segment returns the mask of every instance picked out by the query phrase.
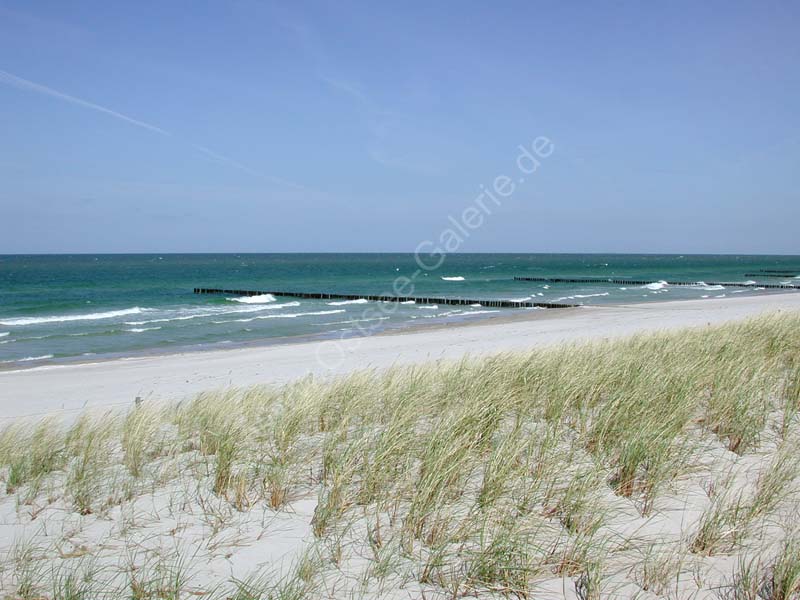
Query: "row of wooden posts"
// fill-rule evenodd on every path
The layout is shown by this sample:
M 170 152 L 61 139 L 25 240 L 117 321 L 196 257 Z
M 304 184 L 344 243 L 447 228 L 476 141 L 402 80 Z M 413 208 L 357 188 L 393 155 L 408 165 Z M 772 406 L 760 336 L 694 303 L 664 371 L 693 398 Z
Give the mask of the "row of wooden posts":
M 653 280 L 645 280 L 606 278 L 575 278 L 553 277 L 514 277 L 514 281 L 524 281 L 554 283 L 582 283 L 605 284 L 634 285 L 649 285 L 655 283 Z M 713 281 L 707 282 L 673 281 L 665 281 L 666 284 L 673 286 L 693 287 L 698 285 L 731 287 L 738 288 L 794 289 L 800 289 L 800 286 L 796 286 L 788 284 L 775 284 L 740 282 L 717 282 Z
M 504 308 L 568 308 L 578 306 L 572 304 L 520 301 L 497 299 L 478 299 L 406 296 L 327 293 L 304 292 L 248 290 L 234 289 L 203 288 L 194 288 L 194 294 L 224 294 L 232 296 L 249 296 L 266 295 L 294 297 L 312 299 L 353 300 L 364 299 L 373 301 L 392 302 L 413 302 L 421 304 L 433 304 L 469 306 L 479 304 L 483 307 Z
M 507 300 L 509 299 L 479 299 L 444 297 L 351 294 L 335 293 L 262 290 L 224 289 L 218 288 L 194 288 L 194 294 L 224 294 L 234 296 L 253 296 L 269 294 L 275 296 L 333 300 L 356 300 L 361 299 L 385 302 L 413 302 L 422 304 L 461 305 L 459 306 L 478 305 L 495 308 L 568 308 L 578 306 L 574 304 Z M 516 281 L 548 283 L 576 283 L 628 285 L 649 285 L 655 282 L 651 280 L 643 280 L 619 278 L 579 278 L 557 277 L 528 277 L 518 276 L 513 278 Z M 685 287 L 702 285 L 741 288 L 789 289 L 800 289 L 800 285 L 741 282 L 715 282 L 664 281 L 668 285 Z

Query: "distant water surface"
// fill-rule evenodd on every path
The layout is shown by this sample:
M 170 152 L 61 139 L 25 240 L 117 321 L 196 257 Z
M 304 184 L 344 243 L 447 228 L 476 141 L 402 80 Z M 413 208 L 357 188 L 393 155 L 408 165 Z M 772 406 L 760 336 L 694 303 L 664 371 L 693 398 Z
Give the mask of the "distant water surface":
M 768 290 L 723 288 L 713 286 L 671 287 L 658 282 L 665 280 L 782 283 L 800 286 L 800 278 L 766 272 L 782 271 L 800 274 L 800 256 L 492 254 L 449 254 L 437 270 L 420 270 L 412 254 L 168 254 L 160 255 L 70 255 L 0 256 L 0 370 L 72 361 L 241 344 L 358 335 L 360 330 L 376 331 L 433 323 L 447 323 L 488 318 L 525 309 L 490 309 L 480 306 L 404 304 L 386 312 L 373 302 L 299 299 L 286 297 L 248 298 L 193 295 L 193 287 L 392 295 L 393 283 L 399 276 L 414 280 L 413 295 L 486 299 L 508 299 L 587 304 L 649 302 L 775 293 Z M 592 277 L 641 279 L 653 283 L 643 286 L 596 284 L 553 284 L 513 281 L 513 277 Z

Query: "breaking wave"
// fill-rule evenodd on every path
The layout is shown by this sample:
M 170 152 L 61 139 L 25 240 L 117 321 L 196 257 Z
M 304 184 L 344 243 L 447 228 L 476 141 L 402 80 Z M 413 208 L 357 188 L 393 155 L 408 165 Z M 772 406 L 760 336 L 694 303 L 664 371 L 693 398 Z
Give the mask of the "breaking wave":
M 297 301 L 286 303 L 261 305 L 236 308 L 215 308 L 193 309 L 189 311 L 178 311 L 178 315 L 138 321 L 125 321 L 126 325 L 138 326 L 156 323 L 165 323 L 175 321 L 180 321 L 191 320 L 201 318 L 218 317 L 227 315 L 257 312 L 268 310 L 274 310 L 289 307 L 295 307 L 301 304 Z
M 577 294 L 560 298 L 555 301 L 557 302 L 568 299 L 579 299 L 595 297 L 600 297 L 607 296 L 610 294 L 607 292 L 603 293 L 588 294 L 580 295 L 582 294 Z
M 246 296 L 235 298 L 225 298 L 229 301 L 242 303 L 247 304 L 262 304 L 274 302 L 277 300 L 272 294 L 262 294 L 260 295 L 250 296 Z
M 53 354 L 46 354 L 48 355 L 31 356 L 19 359 L 12 360 L 8 360 L 0 361 L 4 364 L 22 362 L 29 362 L 33 361 L 44 360 L 53 358 Z
M 338 306 L 356 304 L 363 304 L 368 303 L 368 300 L 363 298 L 358 299 L 348 300 L 330 302 L 326 303 L 330 306 Z
M 215 321 L 212 323 L 219 324 L 234 322 L 243 322 L 241 323 L 251 322 L 257 320 L 277 318 L 293 318 L 307 316 L 314 316 L 334 314 L 346 312 L 345 308 L 335 310 L 319 311 L 300 313 L 288 313 L 264 315 L 243 319 L 235 319 L 223 321 Z
M 71 315 L 55 315 L 39 317 L 26 317 L 0 320 L 0 324 L 10 326 L 23 326 L 47 323 L 55 323 L 75 321 L 107 319 L 141 313 L 151 309 L 143 309 L 139 307 L 132 307 L 134 308 L 112 311 L 94 313 Z
M 692 286 L 693 289 L 698 289 L 706 291 L 714 291 L 723 290 L 726 288 L 721 285 L 709 285 L 702 281 L 698 281 L 695 285 Z

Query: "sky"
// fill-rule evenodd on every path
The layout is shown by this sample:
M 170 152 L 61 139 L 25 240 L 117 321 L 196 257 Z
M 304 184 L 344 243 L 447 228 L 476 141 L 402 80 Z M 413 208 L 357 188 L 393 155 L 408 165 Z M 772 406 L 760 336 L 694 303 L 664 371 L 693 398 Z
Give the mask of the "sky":
M 412 252 L 425 241 L 436 242 L 499 176 L 515 182 L 513 193 L 492 205 L 478 227 L 466 228 L 458 252 L 800 253 L 800 7 L 797 2 L 407 2 L 265 2 L 261 1 L 79 2 L 0 0 L 0 253 L 113 252 Z M 521 152 L 542 138 L 550 139 L 552 152 L 524 178 L 516 163 Z

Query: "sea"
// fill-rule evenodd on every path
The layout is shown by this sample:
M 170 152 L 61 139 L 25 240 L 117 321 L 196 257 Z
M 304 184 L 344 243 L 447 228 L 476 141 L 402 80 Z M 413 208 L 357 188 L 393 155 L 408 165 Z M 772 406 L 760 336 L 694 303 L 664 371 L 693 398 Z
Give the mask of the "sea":
M 780 284 L 800 287 L 800 256 L 571 254 L 456 254 L 420 257 L 410 254 L 256 254 L 0 255 L 0 371 L 66 363 L 220 348 L 358 336 L 429 325 L 447 326 L 548 308 L 493 308 L 482 305 L 480 300 L 495 299 L 546 303 L 595 304 L 621 304 L 761 295 L 788 291 L 763 288 L 759 284 Z M 364 299 L 309 299 L 265 294 L 252 296 L 194 294 L 196 288 L 456 298 L 475 299 L 471 305 L 460 306 L 414 302 L 375 302 Z M 630 279 L 646 281 L 644 285 L 620 285 L 607 282 L 569 283 L 519 281 L 515 277 Z M 710 284 L 706 282 L 751 282 L 759 285 L 743 289 Z M 690 286 L 671 286 L 666 281 L 695 282 Z

